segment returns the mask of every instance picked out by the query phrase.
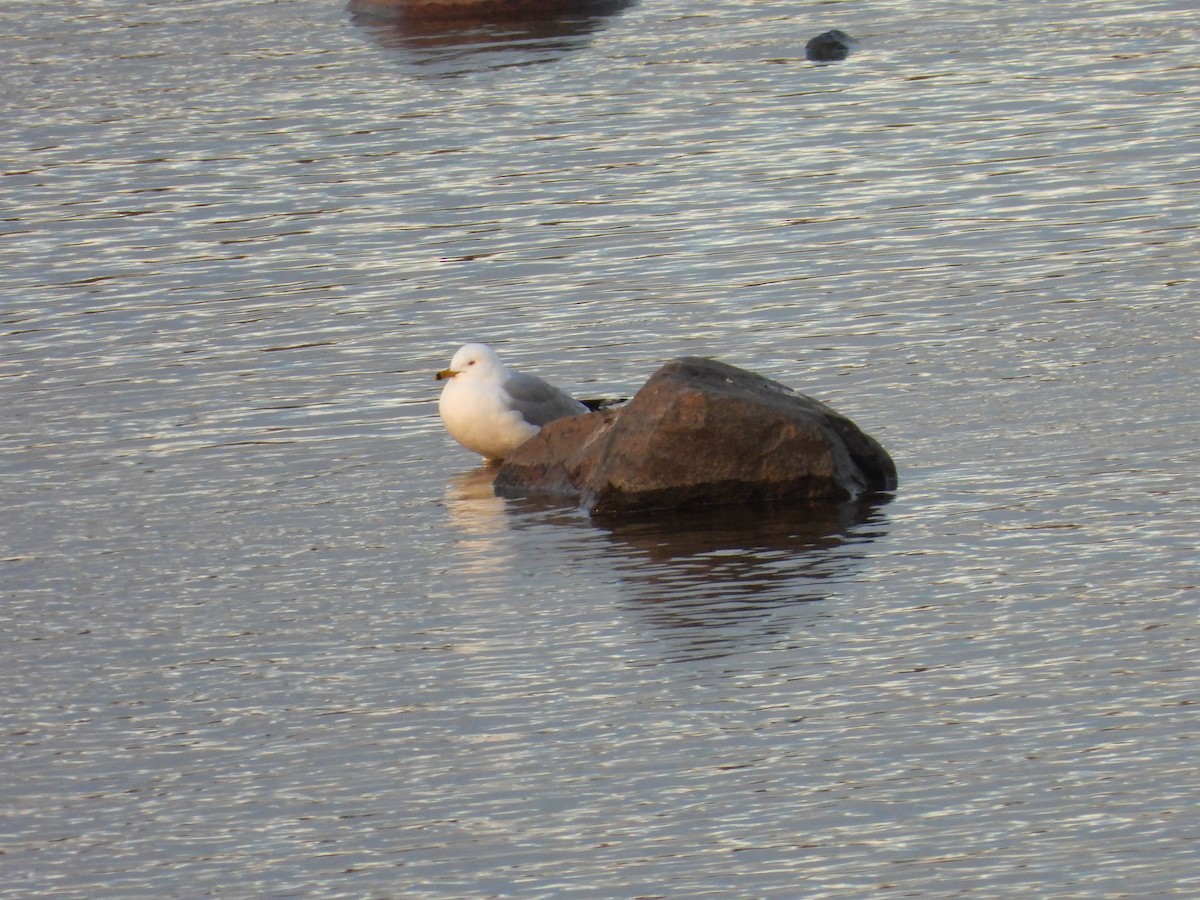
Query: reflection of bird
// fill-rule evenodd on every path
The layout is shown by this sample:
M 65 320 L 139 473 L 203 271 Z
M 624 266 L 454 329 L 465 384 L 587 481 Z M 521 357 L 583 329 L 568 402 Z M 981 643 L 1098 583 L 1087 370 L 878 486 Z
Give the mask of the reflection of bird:
M 588 412 L 588 407 L 536 376 L 518 373 L 506 367 L 492 349 L 482 344 L 472 343 L 464 346 L 455 353 L 448 368 L 437 373 L 435 379 L 447 381 L 439 399 L 439 413 L 450 435 L 464 447 L 480 454 L 488 461 L 500 461 L 539 431 L 542 426 L 555 420 Z

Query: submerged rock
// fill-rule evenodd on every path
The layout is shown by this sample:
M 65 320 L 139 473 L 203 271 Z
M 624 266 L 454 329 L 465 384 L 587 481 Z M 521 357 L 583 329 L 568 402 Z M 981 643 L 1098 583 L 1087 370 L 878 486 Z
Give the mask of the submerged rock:
M 550 423 L 506 459 L 495 478 L 494 491 L 506 497 L 537 496 L 575 501 L 595 516 L 654 510 L 678 510 L 726 504 L 797 502 L 840 502 L 896 487 L 896 466 L 881 445 L 828 406 L 766 378 L 711 359 L 688 357 L 669 362 L 653 375 L 627 405 Z
M 846 58 L 858 41 L 840 29 L 833 29 L 815 36 L 806 43 L 806 58 L 812 61 L 838 61 Z

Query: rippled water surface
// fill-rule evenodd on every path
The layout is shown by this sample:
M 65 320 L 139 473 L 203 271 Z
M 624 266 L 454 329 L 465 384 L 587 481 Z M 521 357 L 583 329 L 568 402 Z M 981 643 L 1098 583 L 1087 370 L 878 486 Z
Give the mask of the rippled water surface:
M 418 26 L 346 11 L 337 0 L 6 5 L 0 48 L 0 278 L 3 523 L 0 527 L 0 896 L 758 897 L 1195 895 L 1200 892 L 1198 697 L 1197 280 L 1200 275 L 1200 26 L 1192 2 L 825 2 L 647 0 L 560 22 Z M 893 452 L 902 480 L 891 502 L 855 508 L 603 524 L 492 497 L 485 472 L 441 431 L 432 376 L 464 339 L 489 340 L 511 362 L 588 396 L 628 392 L 675 355 L 711 355 L 795 386 L 848 414 Z M 844 63 L 807 63 L 804 41 L 831 26 L 861 39 Z

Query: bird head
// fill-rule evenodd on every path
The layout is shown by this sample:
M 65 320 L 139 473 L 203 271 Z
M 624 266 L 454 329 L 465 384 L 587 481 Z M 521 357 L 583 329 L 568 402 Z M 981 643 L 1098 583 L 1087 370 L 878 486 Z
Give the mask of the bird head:
M 496 353 L 488 346 L 478 343 L 470 343 L 461 347 L 452 357 L 449 368 L 436 372 L 435 379 L 440 381 L 462 376 L 470 378 L 484 377 L 496 372 L 503 372 L 505 368 Z

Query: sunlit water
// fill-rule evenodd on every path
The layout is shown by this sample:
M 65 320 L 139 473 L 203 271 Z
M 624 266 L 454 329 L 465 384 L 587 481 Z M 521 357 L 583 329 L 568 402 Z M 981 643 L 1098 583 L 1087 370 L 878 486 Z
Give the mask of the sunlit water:
M 1200 25 L 1191 2 L 960 3 L 643 0 L 611 15 L 551 25 L 437 31 L 351 17 L 336 1 L 8 4 L 0 56 L 3 548 L 0 665 L 0 896 L 797 897 L 1194 895 L 1200 891 L 1198 699 L 1197 280 L 1200 270 Z M 712 355 L 787 383 L 848 413 L 897 458 L 901 487 L 889 503 L 859 508 L 607 524 L 492 497 L 484 474 L 439 428 L 432 375 L 466 338 L 491 341 L 512 362 L 584 394 L 628 393 L 672 356 Z M 804 41 L 831 26 L 862 40 L 845 63 L 806 63 Z

